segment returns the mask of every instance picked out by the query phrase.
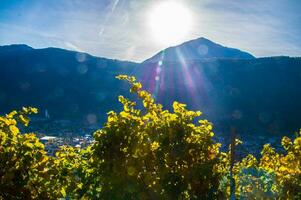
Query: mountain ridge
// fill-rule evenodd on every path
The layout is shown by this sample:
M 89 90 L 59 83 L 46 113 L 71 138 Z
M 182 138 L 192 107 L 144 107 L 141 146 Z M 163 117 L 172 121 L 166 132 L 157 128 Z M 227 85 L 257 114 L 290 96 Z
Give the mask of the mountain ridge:
M 16 44 L 6 45 L 0 46 L 0 48 L 4 48 L 10 50 L 15 50 L 18 48 L 21 50 L 44 50 L 51 49 L 62 50 L 72 52 L 81 53 L 98 58 L 128 62 L 137 64 L 141 64 L 149 62 L 157 62 L 161 60 L 164 61 L 173 61 L 178 62 L 180 58 L 178 54 L 171 51 L 184 51 L 184 59 L 187 60 L 213 59 L 254 59 L 255 57 L 249 53 L 238 49 L 224 46 L 215 42 L 203 37 L 192 39 L 193 40 L 186 41 L 178 45 L 172 46 L 160 51 L 149 58 L 141 62 L 136 62 L 128 60 L 108 58 L 100 56 L 96 56 L 82 51 L 77 51 L 55 47 L 35 48 L 25 44 Z M 162 57 L 161 54 L 164 53 L 165 55 L 163 59 L 157 57 Z M 169 52 L 174 55 L 169 56 Z M 196 49 L 195 46 L 199 46 Z M 192 54 L 194 56 L 188 56 Z
M 87 117 L 97 116 L 97 122 L 105 122 L 106 113 L 112 110 L 118 111 L 122 108 L 117 99 L 118 95 L 130 97 L 127 84 L 115 79 L 115 75 L 124 74 L 134 76 L 142 82 L 143 88 L 153 94 L 157 102 L 163 104 L 164 108 L 170 109 L 171 102 L 176 101 L 187 104 L 189 109 L 203 111 L 205 117 L 214 123 L 217 131 L 221 131 L 230 124 L 239 124 L 238 132 L 249 132 L 273 130 L 273 132 L 283 132 L 287 130 L 294 131 L 301 127 L 301 120 L 299 116 L 301 93 L 298 86 L 301 85 L 301 58 L 279 57 L 258 58 L 250 59 L 217 58 L 190 60 L 184 60 L 186 65 L 179 61 L 157 63 L 147 62 L 141 64 L 91 56 L 85 53 L 56 48 L 34 49 L 24 46 L 13 45 L 9 47 L 0 47 L 0 113 L 5 113 L 23 106 L 31 106 L 39 108 L 42 113 L 38 116 L 42 117 L 46 108 L 53 119 L 68 119 L 78 118 L 88 123 Z
M 133 64 L 139 64 L 138 62 L 134 62 L 134 61 L 118 59 L 102 57 L 103 56 L 96 56 L 86 52 L 82 51 L 78 51 L 67 49 L 55 47 L 51 47 L 37 48 L 32 47 L 26 44 L 11 44 L 9 45 L 0 45 L 0 49 L 3 50 L 24 50 L 36 50 L 45 51 L 50 50 L 66 52 L 70 53 L 83 54 L 90 57 L 94 57 L 94 58 L 110 60 L 115 61 L 127 62 Z

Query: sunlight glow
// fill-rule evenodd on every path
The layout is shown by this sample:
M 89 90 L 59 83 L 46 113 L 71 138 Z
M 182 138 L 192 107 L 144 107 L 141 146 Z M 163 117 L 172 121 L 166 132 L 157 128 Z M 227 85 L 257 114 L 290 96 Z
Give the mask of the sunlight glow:
M 192 28 L 192 19 L 190 11 L 183 5 L 179 3 L 175 2 L 167 1 L 168 2 L 163 2 L 155 6 L 151 11 L 149 15 L 149 24 L 152 35 L 155 41 L 161 44 L 168 45 L 173 45 L 177 44 L 182 41 Z

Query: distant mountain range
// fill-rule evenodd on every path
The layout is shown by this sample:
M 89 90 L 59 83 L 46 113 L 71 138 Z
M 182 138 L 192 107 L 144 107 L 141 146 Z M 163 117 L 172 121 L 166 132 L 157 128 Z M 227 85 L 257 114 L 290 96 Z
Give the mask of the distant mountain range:
M 100 123 L 105 121 L 106 113 L 110 110 L 120 110 L 121 107 L 117 100 L 119 94 L 133 98 L 128 92 L 128 86 L 124 83 L 115 79 L 115 75 L 122 74 L 134 75 L 142 82 L 144 87 L 151 92 L 155 98 L 167 108 L 175 100 L 189 104 L 187 108 L 201 110 L 206 118 L 214 123 L 217 131 L 228 131 L 230 126 L 236 126 L 239 132 L 249 134 L 258 132 L 285 133 L 301 128 L 301 58 L 280 57 L 256 58 L 250 54 L 236 49 L 224 47 L 204 38 L 199 38 L 174 47 L 170 47 L 141 63 L 122 61 L 95 57 L 85 53 L 55 48 L 35 49 L 25 45 L 0 46 L 0 112 L 5 113 L 10 110 L 19 108 L 26 105 L 40 108 L 42 117 L 46 108 L 51 117 L 57 119 L 81 119 L 90 123 L 89 116 L 97 116 Z

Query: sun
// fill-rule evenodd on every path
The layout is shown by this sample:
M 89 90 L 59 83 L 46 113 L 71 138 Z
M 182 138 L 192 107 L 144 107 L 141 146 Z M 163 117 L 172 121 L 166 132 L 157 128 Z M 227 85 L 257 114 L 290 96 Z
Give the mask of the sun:
M 192 25 L 192 21 L 191 12 L 183 4 L 176 2 L 171 1 L 167 1 L 154 6 L 151 10 L 149 14 L 149 18 L 148 20 L 151 34 L 154 40 L 159 43 L 165 45 L 173 45 L 177 44 L 183 40 L 187 36 L 191 29 Z

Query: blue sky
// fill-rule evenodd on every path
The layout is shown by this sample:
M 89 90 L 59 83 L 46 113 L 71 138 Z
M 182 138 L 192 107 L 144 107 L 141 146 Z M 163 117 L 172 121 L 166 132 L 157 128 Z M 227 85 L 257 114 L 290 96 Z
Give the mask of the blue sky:
M 151 56 L 168 45 L 154 42 L 150 36 L 150 31 L 147 21 L 151 8 L 165 0 L 0 0 L 0 45 L 14 44 L 18 43 L 27 44 L 36 48 L 42 48 L 51 46 L 87 52 L 97 56 L 136 61 L 141 61 Z M 238 48 L 249 52 L 258 57 L 281 55 L 301 56 L 301 1 L 297 0 L 187 0 L 175 0 L 185 5 L 193 17 L 193 26 L 188 34 L 183 38 L 183 42 L 194 38 L 205 37 L 226 46 Z

